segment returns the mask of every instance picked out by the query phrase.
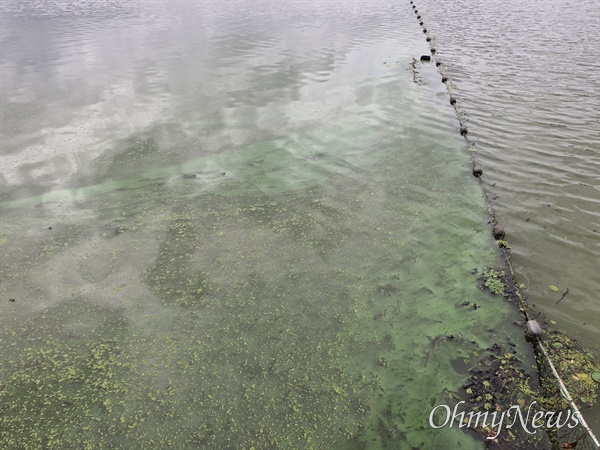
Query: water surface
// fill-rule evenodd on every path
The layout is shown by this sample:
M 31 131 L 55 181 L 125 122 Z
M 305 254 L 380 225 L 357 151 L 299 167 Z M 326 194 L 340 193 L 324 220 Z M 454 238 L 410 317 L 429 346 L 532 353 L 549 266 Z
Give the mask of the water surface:
M 430 429 L 427 418 L 434 405 L 456 401 L 468 370 L 493 343 L 512 343 L 531 366 L 513 306 L 477 287 L 483 269 L 497 264 L 497 253 L 489 231 L 481 190 L 470 174 L 468 156 L 434 65 L 418 64 L 418 84 L 411 69 L 413 60 L 428 49 L 408 5 L 383 0 L 370 2 L 225 2 L 5 2 L 2 24 L 2 273 L 0 319 L 3 448 L 53 448 L 110 446 L 116 448 L 482 448 L 482 443 L 456 428 Z
M 422 0 L 417 4 L 443 64 L 443 71 L 450 79 L 449 85 L 469 128 L 469 135 L 477 150 L 476 155 L 485 172 L 484 185 L 500 220 L 508 231 L 507 239 L 513 249 L 513 259 L 522 282 L 528 286 L 527 297 L 563 329 L 582 341 L 583 345 L 600 358 L 600 213 L 598 176 L 600 172 L 600 37 L 597 31 L 600 9 L 596 1 L 475 1 L 438 2 Z M 568 293 L 561 302 L 556 303 L 568 289 Z
M 475 1 L 437 2 L 420 0 L 417 5 L 442 64 L 442 73 L 449 77 L 449 91 L 458 99 L 459 113 L 469 127 L 469 137 L 484 172 L 483 183 L 498 219 L 507 228 L 507 239 L 513 250 L 512 259 L 530 302 L 546 314 L 553 324 L 578 340 L 581 346 L 600 358 L 600 216 L 598 175 L 600 171 L 600 36 L 597 32 L 600 10 L 598 3 L 593 1 Z M 597 434 L 600 429 L 600 408 L 585 413 Z

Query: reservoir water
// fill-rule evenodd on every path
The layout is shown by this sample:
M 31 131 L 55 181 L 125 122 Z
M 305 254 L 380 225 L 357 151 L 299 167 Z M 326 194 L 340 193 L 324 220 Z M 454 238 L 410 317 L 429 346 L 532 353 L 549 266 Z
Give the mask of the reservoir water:
M 471 174 L 470 157 L 437 67 L 417 60 L 430 49 L 407 1 L 376 0 L 363 2 L 244 1 L 216 2 L 106 0 L 102 1 L 3 1 L 1 20 L 1 174 L 0 395 L 1 448 L 265 448 L 482 449 L 481 439 L 455 427 L 432 429 L 427 421 L 433 406 L 456 402 L 469 371 L 494 344 L 515 351 L 529 369 L 534 363 L 514 305 L 480 288 L 482 274 L 500 261 L 480 185 Z M 597 233 L 587 230 L 586 219 L 597 221 L 597 198 L 581 184 L 567 200 L 554 190 L 542 217 L 534 184 L 504 174 L 523 170 L 516 154 L 496 161 L 480 140 L 508 146 L 472 117 L 490 110 L 466 103 L 479 78 L 467 79 L 466 66 L 448 54 L 448 70 L 457 86 L 476 140 L 491 192 L 514 199 L 498 205 L 520 268 L 530 280 L 529 296 L 541 304 L 541 284 L 571 288 L 555 319 L 579 335 L 593 351 L 597 323 L 566 319 L 571 312 L 589 316 L 595 312 Z M 591 136 L 561 157 L 583 170 L 592 186 L 598 147 Z M 580 228 L 561 246 L 556 234 L 556 210 L 569 204 Z M 553 248 L 562 262 L 548 275 L 534 250 Z M 528 227 L 517 225 L 516 210 L 534 213 Z M 446 16 L 427 5 L 442 31 Z M 530 246 L 535 239 L 551 239 L 557 245 Z M 459 52 L 448 36 L 446 52 Z M 585 111 L 598 114 L 593 98 Z M 585 249 L 577 258 L 569 246 Z M 562 278 L 570 263 L 578 268 Z M 562 178 L 577 171 L 563 169 Z
M 515 263 L 522 282 L 528 285 L 527 296 L 563 329 L 584 342 L 586 347 L 600 358 L 600 195 L 598 181 L 600 170 L 600 36 L 597 30 L 600 8 L 597 1 L 466 1 L 444 2 L 420 0 L 417 6 L 445 69 L 441 71 L 449 77 L 449 89 L 456 98 L 469 129 L 479 163 L 486 169 L 484 184 L 500 222 L 506 225 Z M 557 302 L 568 289 L 568 294 Z

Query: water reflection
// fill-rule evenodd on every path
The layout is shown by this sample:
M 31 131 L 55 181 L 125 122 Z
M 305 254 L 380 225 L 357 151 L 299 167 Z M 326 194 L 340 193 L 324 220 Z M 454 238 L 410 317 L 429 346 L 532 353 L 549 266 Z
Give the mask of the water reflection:
M 393 28 L 384 10 L 372 14 L 369 27 L 356 26 L 358 16 L 328 3 L 320 5 L 321 12 L 309 12 L 297 5 L 258 13 L 253 3 L 239 2 L 235 11 L 218 3 L 204 3 L 200 6 L 191 6 L 187 3 L 170 3 L 168 14 L 162 2 L 145 2 L 138 7 L 134 16 L 126 3 L 118 12 L 112 3 L 86 3 L 78 6 L 59 2 L 52 7 L 39 9 L 38 4 L 8 4 L 3 35 L 3 80 L 2 107 L 5 112 L 3 191 L 15 198 L 59 188 L 70 188 L 100 181 L 96 174 L 110 172 L 109 161 L 116 157 L 113 142 L 129 140 L 132 134 L 143 133 L 150 125 L 159 130 L 161 150 L 182 139 L 203 142 L 179 147 L 175 163 L 196 155 L 218 152 L 230 147 L 254 142 L 256 137 L 277 136 L 303 126 L 302 119 L 298 122 L 298 102 L 318 101 L 329 88 L 321 89 L 314 81 L 328 82 L 335 68 L 346 64 L 349 74 L 339 71 L 338 77 L 351 76 L 357 61 L 350 66 L 345 60 L 347 51 L 360 43 L 382 41 Z M 280 24 L 310 21 L 313 16 L 320 19 L 309 28 L 296 26 L 284 34 Z M 327 108 L 320 106 L 309 112 L 312 120 L 327 120 Z M 368 56 L 368 61 L 379 63 L 381 49 Z M 377 38 L 368 34 L 376 24 L 380 31 Z M 348 84 L 361 81 L 351 78 Z M 73 17 L 70 7 L 78 13 Z
M 483 267 L 495 265 L 496 255 L 487 226 L 482 219 L 483 202 L 458 136 L 451 133 L 454 119 L 439 82 L 414 84 L 411 62 L 427 48 L 409 10 L 384 0 L 370 3 L 238 2 L 144 2 L 115 9 L 109 3 L 83 4 L 76 15 L 61 2 L 41 13 L 38 4 L 9 3 L 2 24 L 2 69 L 8 79 L 1 96 L 7 150 L 2 156 L 2 296 L 16 301 L 1 305 L 0 341 L 8 343 L 1 372 L 10 444 L 24 441 L 55 448 L 80 447 L 100 441 L 114 447 L 311 448 L 446 448 L 449 441 L 461 448 L 479 448 L 481 443 L 457 429 L 431 430 L 426 423 L 432 405 L 453 400 L 467 373 L 493 343 L 515 346 L 531 366 L 513 308 L 476 287 Z M 434 66 L 418 65 L 423 80 L 433 80 Z M 45 388 L 20 390 L 40 382 Z

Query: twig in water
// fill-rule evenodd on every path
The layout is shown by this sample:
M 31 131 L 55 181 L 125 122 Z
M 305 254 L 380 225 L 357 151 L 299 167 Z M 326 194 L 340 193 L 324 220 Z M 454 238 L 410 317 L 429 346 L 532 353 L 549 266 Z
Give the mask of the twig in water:
M 567 288 L 568 289 L 564 292 L 562 296 L 556 303 L 557 304 L 564 299 L 567 294 L 569 293 L 569 289 Z

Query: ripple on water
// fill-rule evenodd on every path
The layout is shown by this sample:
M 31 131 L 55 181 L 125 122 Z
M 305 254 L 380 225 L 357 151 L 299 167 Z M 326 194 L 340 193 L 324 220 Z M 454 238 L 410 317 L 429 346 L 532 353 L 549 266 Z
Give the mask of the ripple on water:
M 597 230 L 600 223 L 598 176 L 600 172 L 600 131 L 598 127 L 600 106 L 599 61 L 600 35 L 594 33 L 599 15 L 597 2 L 584 0 L 574 5 L 550 2 L 503 2 L 471 1 L 437 2 L 422 0 L 418 4 L 430 31 L 437 39 L 439 53 L 462 111 L 470 125 L 470 137 L 475 143 L 479 160 L 484 167 L 484 181 L 493 198 L 492 202 L 508 232 L 507 238 L 516 251 L 515 262 L 530 281 L 529 297 L 533 303 L 546 308 L 553 317 L 560 317 L 559 325 L 584 341 L 586 346 L 600 356 L 598 329 L 588 323 L 589 314 L 598 314 L 600 307 L 598 300 L 600 261 Z M 548 283 L 577 290 L 577 294 L 556 306 L 548 295 Z

